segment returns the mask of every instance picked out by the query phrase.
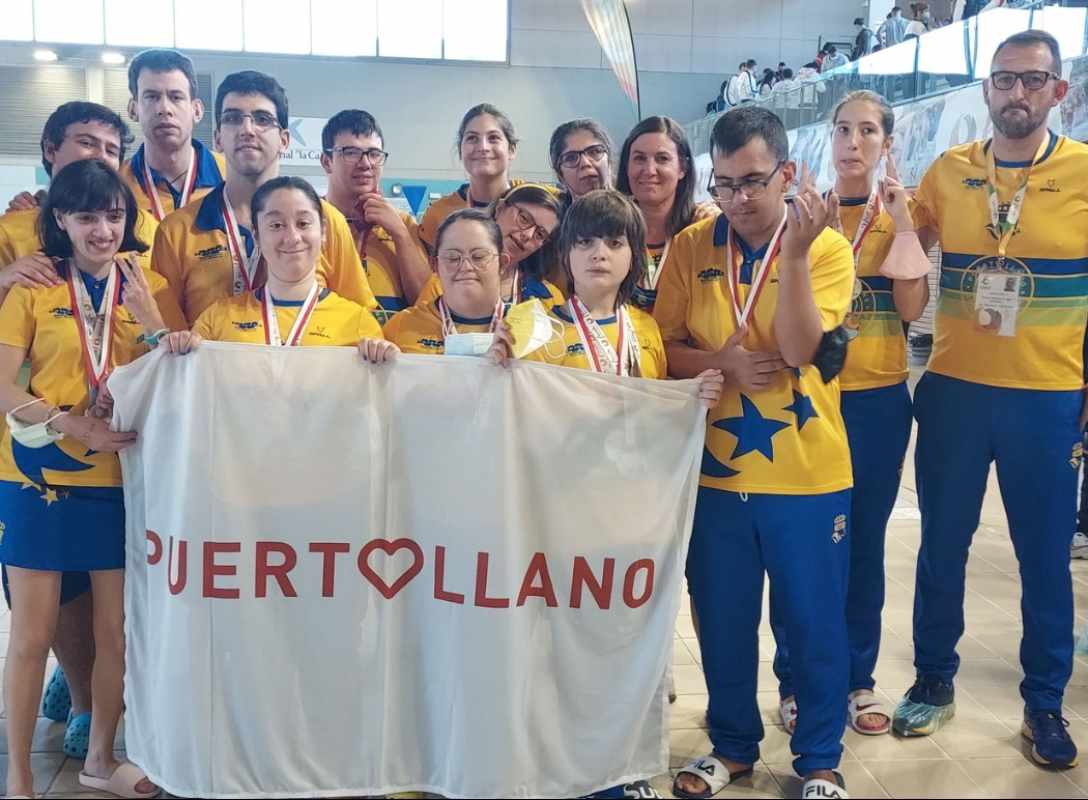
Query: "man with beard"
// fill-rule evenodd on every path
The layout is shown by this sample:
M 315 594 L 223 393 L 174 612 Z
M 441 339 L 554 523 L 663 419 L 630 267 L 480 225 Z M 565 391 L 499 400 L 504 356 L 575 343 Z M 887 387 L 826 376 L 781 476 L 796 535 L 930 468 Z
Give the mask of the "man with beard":
M 207 195 L 166 216 L 156 234 L 152 257 L 153 269 L 164 276 L 174 290 L 190 325 L 215 301 L 262 286 L 265 277 L 260 251 L 252 232 L 250 201 L 260 185 L 279 175 L 280 155 L 289 146 L 288 105 L 285 89 L 271 76 L 253 71 L 243 71 L 227 75 L 218 88 L 215 103 L 215 145 L 226 157 L 225 181 Z M 371 312 L 377 307 L 344 215 L 328 202 L 322 201 L 325 236 L 317 269 L 318 282 Z
M 924 248 L 940 240 L 942 265 L 933 356 L 914 396 L 918 430 L 916 468 L 922 524 L 914 609 L 915 683 L 895 710 L 894 729 L 902 735 L 931 735 L 954 715 L 954 677 L 960 662 L 955 647 L 964 630 L 965 568 L 972 536 L 978 525 L 990 464 L 994 460 L 1022 582 L 1023 637 L 1020 652 L 1025 677 L 1019 687 L 1026 707 L 1022 729 L 1037 763 L 1061 767 L 1075 766 L 1078 754 L 1062 716 L 1063 695 L 1073 664 L 1073 598 L 1069 565 L 1069 545 L 1082 449 L 1079 424 L 1084 398 L 1082 347 L 1088 304 L 1088 147 L 1048 130 L 1047 115 L 1067 94 L 1057 41 L 1045 32 L 1030 30 L 1012 36 L 998 46 L 983 92 L 994 126 L 993 140 L 970 142 L 949 150 L 930 167 L 917 192 L 915 218 Z

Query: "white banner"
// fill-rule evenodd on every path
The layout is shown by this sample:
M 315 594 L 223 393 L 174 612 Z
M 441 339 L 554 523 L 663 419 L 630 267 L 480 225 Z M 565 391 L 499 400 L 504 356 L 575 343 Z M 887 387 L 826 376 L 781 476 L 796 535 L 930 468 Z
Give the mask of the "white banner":
M 210 343 L 185 358 L 154 353 L 112 374 L 116 424 L 139 432 L 138 444 L 123 454 L 127 516 L 125 736 L 128 756 L 173 795 L 213 797 L 382 794 L 416 789 L 454 797 L 576 796 L 668 770 L 667 676 L 705 429 L 693 382 L 625 379 L 523 362 L 506 371 L 475 358 L 402 356 L 395 365 L 368 366 L 350 349 L 260 347 Z
M 290 135 L 290 141 L 287 150 L 279 156 L 281 165 L 313 166 L 319 168 L 322 151 L 322 143 L 321 134 L 324 127 L 327 122 L 327 118 L 290 117 L 288 127 Z

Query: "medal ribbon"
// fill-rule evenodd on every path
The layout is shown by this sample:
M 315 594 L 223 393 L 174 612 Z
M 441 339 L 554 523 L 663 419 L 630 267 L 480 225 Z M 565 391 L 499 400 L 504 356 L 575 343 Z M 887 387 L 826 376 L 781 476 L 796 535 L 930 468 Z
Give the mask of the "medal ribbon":
M 647 272 L 645 278 L 640 282 L 643 288 L 651 291 L 655 291 L 672 242 L 673 237 L 669 237 L 665 244 L 661 254 L 655 265 L 652 257 L 647 251 Z
M 624 376 L 640 374 L 640 355 L 638 343 L 630 317 L 625 306 L 621 306 L 616 310 L 617 332 L 617 343 L 614 351 L 599 324 L 589 313 L 583 302 L 574 294 L 568 302 L 571 315 L 591 368 L 598 373 Z
M 783 215 L 782 219 L 768 244 L 765 257 L 759 261 L 753 273 L 751 287 L 742 308 L 740 301 L 740 275 L 741 261 L 734 258 L 733 251 L 733 240 L 734 236 L 731 226 L 727 232 L 725 272 L 737 326 L 744 325 L 749 319 L 770 274 L 772 263 L 777 256 L 780 248 L 780 239 L 786 225 L 788 210 Z
M 990 215 L 994 230 L 998 232 L 997 256 L 1000 264 L 1004 262 L 1007 250 L 1021 214 L 1027 191 L 1031 170 L 1043 156 L 1050 142 L 1050 131 L 1041 143 L 1031 163 L 1023 169 L 1019 185 L 1012 198 L 1004 221 L 1000 219 L 1000 205 L 997 186 L 996 167 L 996 157 L 993 151 L 992 140 L 987 159 L 987 186 Z
M 278 318 L 270 291 L 265 287 L 263 297 L 262 312 L 265 334 L 266 344 L 273 346 L 298 346 L 310 319 L 320 300 L 321 287 L 315 282 L 301 307 L 291 328 L 286 343 L 282 340 L 279 327 Z
M 443 298 L 440 296 L 436 302 L 443 324 L 443 336 L 454 335 L 458 333 L 453 321 L 452 316 L 445 303 Z M 498 322 L 502 320 L 504 312 L 504 306 L 501 299 L 497 301 L 489 327 L 489 332 L 492 333 L 496 330 Z
M 878 192 L 873 192 L 870 196 L 860 219 L 852 241 L 852 246 L 855 269 L 856 274 L 859 265 L 860 253 L 866 237 L 882 212 L 882 204 Z
M 260 255 L 259 245 L 255 243 L 252 254 L 247 256 L 244 241 L 240 233 L 240 229 L 224 188 L 222 198 L 222 202 L 229 250 L 231 255 L 233 274 L 232 292 L 235 296 L 246 291 L 252 291 Z
M 166 214 L 162 206 L 160 197 L 147 160 L 145 151 L 143 166 L 145 191 L 151 203 L 151 211 L 157 221 L 161 222 Z M 183 185 L 181 196 L 176 208 L 181 208 L 188 203 L 195 186 L 197 171 L 196 164 L 197 160 L 195 150 L 192 155 Z
M 97 311 L 76 266 L 69 260 L 67 278 L 72 311 L 76 321 L 80 336 L 84 367 L 92 402 L 102 381 L 108 376 L 115 320 L 114 311 L 120 303 L 120 291 L 121 287 L 120 272 L 116 264 L 112 264 L 106 285 L 101 311 Z

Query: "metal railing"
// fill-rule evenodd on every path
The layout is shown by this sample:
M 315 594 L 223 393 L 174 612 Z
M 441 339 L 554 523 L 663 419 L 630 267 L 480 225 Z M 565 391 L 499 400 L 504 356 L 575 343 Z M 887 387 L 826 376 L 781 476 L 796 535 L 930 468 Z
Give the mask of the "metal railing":
M 852 90 L 867 89 L 880 93 L 895 106 L 978 82 L 989 73 L 993 53 L 999 43 L 1012 34 L 1029 29 L 1043 29 L 1054 35 L 1061 47 L 1063 60 L 1076 58 L 1086 53 L 1086 20 L 1088 12 L 1083 3 L 1075 5 L 1057 4 L 1052 0 L 1031 0 L 1016 7 L 999 7 L 931 31 L 824 73 L 807 75 L 800 79 L 776 84 L 770 94 L 750 100 L 775 111 L 791 129 L 827 120 L 839 99 Z M 710 131 L 723 111 L 710 114 L 685 126 L 694 153 L 708 152 Z

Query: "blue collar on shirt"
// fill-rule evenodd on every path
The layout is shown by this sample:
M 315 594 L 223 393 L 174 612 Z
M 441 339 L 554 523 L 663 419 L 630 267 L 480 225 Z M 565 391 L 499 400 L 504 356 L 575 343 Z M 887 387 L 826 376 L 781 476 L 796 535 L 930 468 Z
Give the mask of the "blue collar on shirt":
M 278 300 L 273 297 L 273 305 L 284 307 L 300 307 L 304 304 L 305 300 Z M 254 297 L 260 302 L 264 302 L 264 286 L 254 290 Z M 324 300 L 330 293 L 329 289 L 323 287 L 320 291 L 318 297 L 318 302 Z
M 218 165 L 211 152 L 199 140 L 193 139 L 194 154 L 197 160 L 197 170 L 195 187 L 200 188 L 213 187 L 221 183 L 223 179 Z M 147 192 L 148 188 L 144 184 L 145 145 L 142 143 L 130 160 L 130 167 L 139 185 Z M 181 193 L 175 189 L 168 179 L 152 167 L 151 174 L 156 184 L 165 184 L 173 197 L 176 209 L 181 197 Z
M 468 199 L 469 184 L 464 182 L 457 190 L 457 192 L 467 205 Z M 487 208 L 491 203 L 487 203 L 473 202 L 473 208 Z
M 77 271 L 85 286 L 93 304 L 96 312 L 101 311 L 108 279 L 97 280 L 90 275 L 81 271 L 69 262 L 68 269 L 72 269 Z M 126 282 L 124 274 L 120 272 L 119 277 L 121 284 L 121 292 L 119 298 L 120 305 L 124 305 L 124 289 Z
M 1051 155 L 1055 148 L 1059 138 L 1057 134 L 1048 130 L 1048 133 L 1050 138 L 1042 156 L 1037 163 L 1042 163 Z M 995 158 L 995 163 L 997 167 L 1006 168 L 1025 168 L 1032 165 L 1032 161 L 1006 161 Z M 988 153 L 993 141 L 989 139 L 984 146 L 984 153 Z
M 763 257 L 766 253 L 768 243 L 754 251 L 739 234 L 734 234 L 736 242 L 739 246 L 742 257 L 742 262 L 740 272 L 740 282 L 750 284 L 752 279 L 752 269 L 755 262 Z M 720 215 L 715 222 L 713 239 L 715 247 L 726 247 L 729 226 L 728 221 L 725 215 Z
M 565 322 L 573 324 L 573 320 L 568 311 L 566 305 L 557 305 L 552 308 L 554 314 L 559 318 Z M 604 319 L 596 320 L 599 326 L 607 325 L 616 323 L 616 316 L 612 316 Z
M 859 206 L 864 205 L 868 202 L 869 197 L 839 197 L 839 205 L 843 207 Z
M 200 205 L 195 220 L 196 227 L 205 231 L 220 230 L 226 235 L 226 224 L 223 209 L 223 202 L 224 184 L 220 183 L 200 201 Z M 238 225 L 246 247 L 247 255 L 252 254 L 255 244 L 251 231 L 245 227 Z
M 535 277 L 522 276 L 523 282 L 520 288 L 519 297 L 516 302 L 524 302 L 533 298 L 538 298 L 543 300 L 547 300 L 551 298 L 551 294 L 541 280 Z

